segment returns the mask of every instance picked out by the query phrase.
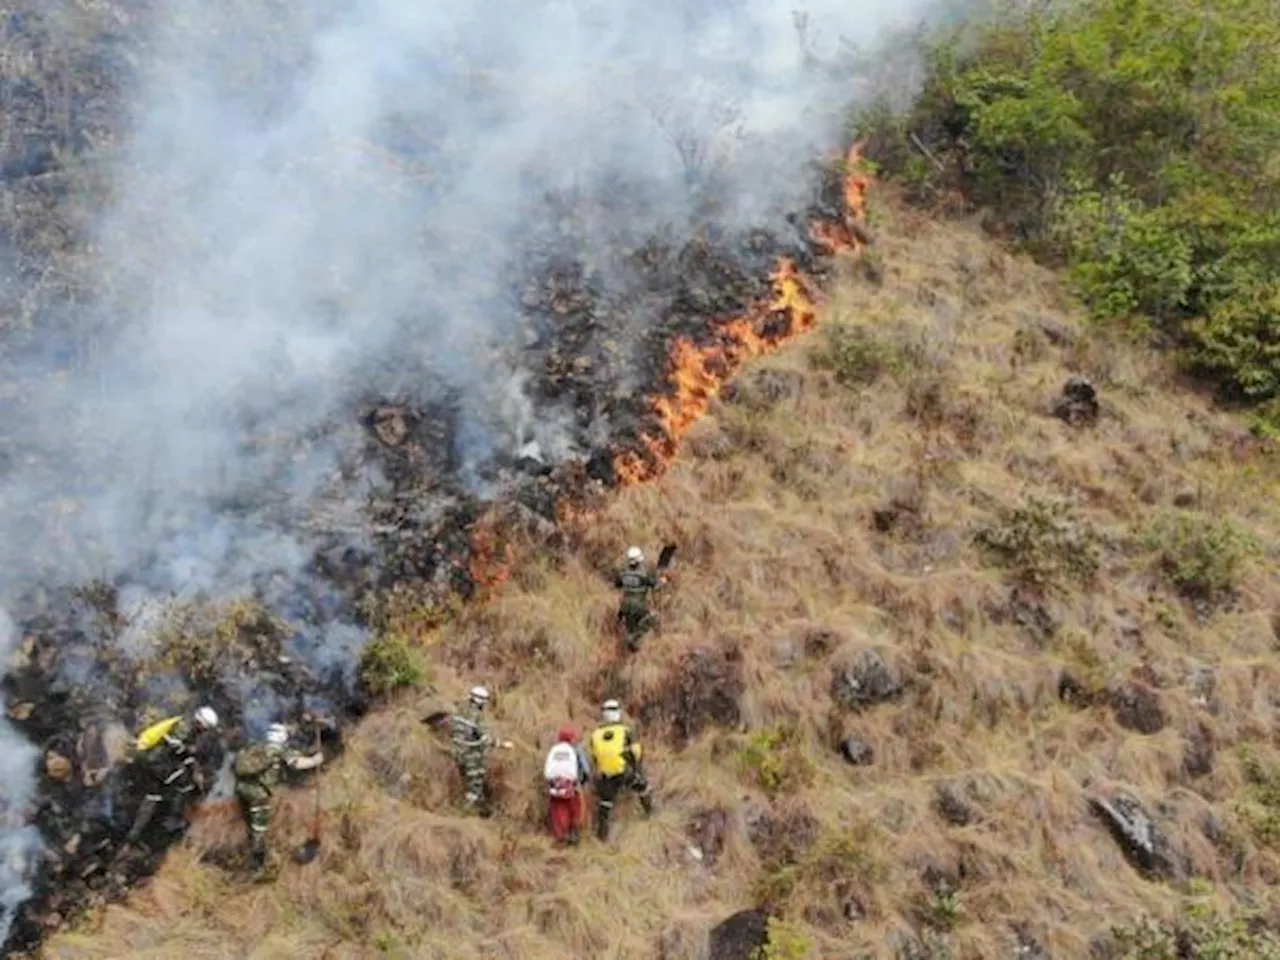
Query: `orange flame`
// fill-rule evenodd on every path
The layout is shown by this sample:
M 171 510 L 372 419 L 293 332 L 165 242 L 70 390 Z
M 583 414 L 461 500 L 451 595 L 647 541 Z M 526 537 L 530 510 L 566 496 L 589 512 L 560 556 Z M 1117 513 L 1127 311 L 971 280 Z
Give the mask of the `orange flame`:
M 845 173 L 843 184 L 843 194 L 844 214 L 842 222 L 819 221 L 811 225 L 810 232 L 815 241 L 832 253 L 844 250 L 861 251 L 863 244 L 861 237 L 866 235 L 860 228 L 865 222 L 866 210 L 866 193 L 870 185 L 870 177 L 861 170 L 862 160 L 861 143 L 854 143 L 850 148 L 843 162 Z
M 511 575 L 516 559 L 514 545 L 503 537 L 496 514 L 489 512 L 478 519 L 469 532 L 469 544 L 468 575 L 473 587 L 482 590 L 490 590 L 504 583 Z
M 624 452 L 614 459 L 614 467 L 618 485 L 626 486 L 654 479 L 674 456 L 680 439 L 706 410 L 728 380 L 746 360 L 767 353 L 816 324 L 815 300 L 808 283 L 790 259 L 783 257 L 771 275 L 773 297 L 742 316 L 718 323 L 713 343 L 700 345 L 688 338 L 677 338 L 670 352 L 669 394 L 652 399 L 651 403 L 660 431 L 641 436 L 642 449 Z M 812 238 L 830 251 L 861 251 L 865 232 L 858 229 L 865 219 L 866 194 L 871 179 L 859 169 L 861 158 L 860 144 L 853 144 L 844 160 L 846 170 L 843 187 L 844 223 L 818 222 L 811 225 Z

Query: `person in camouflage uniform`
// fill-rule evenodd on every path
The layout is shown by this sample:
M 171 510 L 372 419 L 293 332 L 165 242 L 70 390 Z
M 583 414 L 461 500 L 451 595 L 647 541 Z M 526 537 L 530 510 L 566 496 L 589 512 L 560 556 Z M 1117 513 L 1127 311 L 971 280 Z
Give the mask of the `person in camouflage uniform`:
M 472 687 L 466 706 L 450 718 L 449 724 L 452 754 L 461 774 L 465 789 L 465 800 L 468 807 L 477 810 L 483 816 L 489 816 L 488 765 L 489 755 L 496 742 L 486 729 L 481 715 L 491 700 L 490 692 L 483 686 Z
M 203 789 L 199 764 L 200 740 L 202 735 L 217 728 L 219 720 L 212 707 L 202 706 L 190 716 L 174 717 L 150 727 L 139 737 L 139 750 L 135 761 L 146 782 L 144 797 L 125 840 L 127 847 L 136 844 L 162 806 L 166 807 L 168 829 L 181 829 L 181 819 L 187 807 Z
M 235 793 L 250 834 L 250 863 L 255 870 L 262 870 L 266 863 L 266 838 L 272 812 L 271 800 L 285 767 L 295 770 L 308 770 L 319 766 L 324 760 L 323 751 L 305 757 L 301 752 L 287 748 L 288 730 L 284 725 L 276 723 L 268 728 L 264 743 L 252 745 L 237 754 L 233 767 L 236 778 Z
M 643 553 L 639 547 L 632 546 L 627 550 L 625 566 L 615 575 L 615 587 L 623 593 L 617 616 L 626 636 L 628 648 L 633 651 L 637 650 L 644 635 L 657 627 L 657 619 L 649 608 L 649 594 L 660 586 L 661 579 L 645 567 Z

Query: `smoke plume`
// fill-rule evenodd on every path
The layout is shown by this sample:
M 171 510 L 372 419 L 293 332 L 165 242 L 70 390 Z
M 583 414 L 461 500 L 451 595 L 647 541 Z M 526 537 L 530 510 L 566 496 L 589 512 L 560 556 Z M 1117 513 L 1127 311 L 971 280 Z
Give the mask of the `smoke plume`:
M 616 252 L 658 234 L 678 243 L 699 229 L 799 231 L 787 216 L 802 208 L 810 187 L 805 167 L 834 146 L 858 79 L 841 66 L 850 41 L 863 46 L 911 17 L 902 4 L 817 0 L 798 18 L 789 0 L 502 0 L 477 5 L 433 0 L 326 0 L 298 5 L 251 0 L 169 0 L 132 11 L 137 44 L 126 86 L 127 123 L 118 142 L 97 154 L 107 190 L 85 231 L 87 296 L 47 307 L 59 319 L 5 354 L 1 374 L 12 409 L 0 454 L 0 587 L 11 596 L 40 583 L 114 583 L 136 618 L 118 636 L 126 655 L 145 649 L 156 605 L 174 596 L 264 593 L 288 605 L 317 543 L 362 543 L 361 499 L 388 479 L 358 451 L 365 437 L 352 411 L 385 396 L 453 412 L 444 459 L 465 491 L 485 493 L 495 459 L 522 453 L 555 462 L 583 454 L 588 435 L 573 408 L 532 393 L 520 352 L 539 335 L 521 319 L 520 282 L 534 260 L 570 239 L 598 289 L 627 289 Z M 7 792 L 0 800 L 0 907 L 8 911 L 28 893 L 21 861 L 33 848 L 21 814 L 34 790 L 35 752 L 0 720 L 0 760 Z M 353 664 L 364 634 L 350 623 L 307 633 L 304 655 L 319 666 Z M 614 332 L 623 349 L 644 336 L 642 326 Z M 9 650 L 12 630 L 0 622 L 0 653 Z M 248 702 L 253 678 L 234 679 Z M 619 374 L 618 393 L 636 388 Z

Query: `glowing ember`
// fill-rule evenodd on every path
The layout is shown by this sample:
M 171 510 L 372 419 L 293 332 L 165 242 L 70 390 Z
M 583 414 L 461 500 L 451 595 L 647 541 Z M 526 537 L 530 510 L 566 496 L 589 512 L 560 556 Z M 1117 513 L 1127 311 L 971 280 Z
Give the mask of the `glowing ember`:
M 624 452 L 613 461 L 617 482 L 623 486 L 646 481 L 658 475 L 675 454 L 680 438 L 708 407 L 728 380 L 747 359 L 770 352 L 782 343 L 812 328 L 816 322 L 815 300 L 807 282 L 790 259 L 782 258 L 771 276 L 773 298 L 742 316 L 716 324 L 711 342 L 701 345 L 686 337 L 674 342 L 670 355 L 669 394 L 652 399 L 652 408 L 661 430 L 641 437 L 642 449 Z M 843 194 L 845 223 L 822 222 L 811 225 L 812 237 L 831 252 L 846 250 L 860 253 L 864 234 L 858 229 L 865 217 L 865 195 L 871 181 L 860 169 L 860 144 L 853 144 L 846 157 Z

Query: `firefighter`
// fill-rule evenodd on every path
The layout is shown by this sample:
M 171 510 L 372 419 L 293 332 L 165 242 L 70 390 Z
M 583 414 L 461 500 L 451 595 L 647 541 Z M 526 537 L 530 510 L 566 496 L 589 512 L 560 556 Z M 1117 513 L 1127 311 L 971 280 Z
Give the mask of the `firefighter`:
M 299 771 L 311 770 L 321 765 L 325 759 L 322 751 L 309 755 L 288 748 L 289 733 L 285 725 L 276 722 L 267 729 L 264 743 L 252 745 L 238 752 L 233 765 L 236 780 L 235 793 L 250 834 L 250 867 L 256 871 L 262 871 L 266 864 L 266 837 L 272 814 L 271 798 L 280 781 L 284 767 Z
M 544 763 L 544 777 L 548 793 L 548 822 L 553 837 L 558 841 L 576 845 L 579 841 L 582 822 L 584 818 L 585 797 L 582 790 L 590 780 L 590 765 L 579 743 L 576 730 L 570 725 L 564 725 L 558 733 L 557 740 L 548 753 Z
M 657 628 L 657 619 L 649 607 L 649 594 L 661 586 L 661 578 L 645 566 L 643 551 L 637 546 L 630 546 L 626 552 L 625 564 L 615 575 L 615 587 L 623 593 L 617 614 L 618 621 L 625 633 L 628 649 L 636 652 L 645 634 Z
M 497 743 L 488 731 L 482 715 L 490 704 L 491 695 L 487 688 L 477 685 L 470 690 L 467 702 L 449 721 L 452 754 L 464 782 L 466 806 L 486 817 L 491 814 L 488 780 L 488 767 L 490 752 Z
M 198 798 L 204 787 L 199 761 L 201 736 L 218 729 L 219 719 L 212 707 L 202 705 L 189 716 L 172 716 L 150 726 L 139 735 L 135 760 L 147 780 L 146 792 L 125 840 L 126 847 L 135 844 L 149 825 L 158 809 L 164 804 L 167 816 L 166 828 L 177 833 L 186 825 L 184 815 L 189 804 Z
M 653 813 L 653 804 L 649 785 L 642 769 L 642 749 L 631 728 L 622 722 L 621 706 L 617 700 L 609 699 L 602 706 L 602 723 L 592 733 L 590 739 L 590 759 L 595 775 L 595 790 L 597 798 L 596 822 L 597 836 L 603 842 L 608 840 L 611 816 L 616 799 L 625 788 L 636 793 L 646 816 Z

